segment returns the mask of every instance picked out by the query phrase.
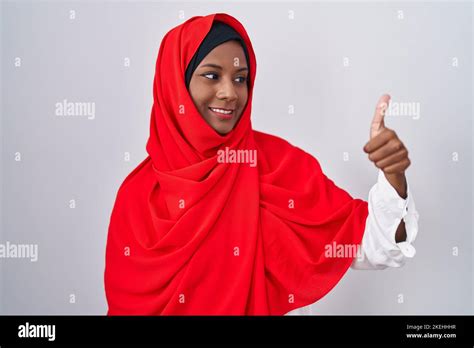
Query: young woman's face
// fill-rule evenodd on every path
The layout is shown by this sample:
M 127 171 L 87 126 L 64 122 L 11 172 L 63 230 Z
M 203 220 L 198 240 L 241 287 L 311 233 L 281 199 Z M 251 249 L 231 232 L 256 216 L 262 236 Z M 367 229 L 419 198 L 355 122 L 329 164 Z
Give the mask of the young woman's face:
M 247 77 L 248 79 L 248 68 L 244 51 L 241 45 L 236 41 L 232 40 L 224 43 L 213 49 L 200 63 L 193 73 L 189 86 L 189 91 L 195 105 L 202 116 L 211 127 L 220 134 L 224 135 L 231 131 L 239 119 L 246 105 L 248 96 Z

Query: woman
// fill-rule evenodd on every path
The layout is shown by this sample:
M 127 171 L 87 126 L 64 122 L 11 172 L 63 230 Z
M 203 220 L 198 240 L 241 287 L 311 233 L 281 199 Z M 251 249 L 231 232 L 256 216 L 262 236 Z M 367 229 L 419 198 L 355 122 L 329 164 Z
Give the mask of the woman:
M 256 67 L 256 60 L 250 40 L 242 24 L 227 14 L 220 13 L 191 19 L 169 31 L 163 39 L 157 59 L 150 135 L 147 145 L 148 157 L 128 176 L 120 187 L 110 221 L 106 255 L 105 284 L 109 315 L 281 315 L 319 300 L 335 286 L 350 266 L 360 269 L 398 267 L 415 254 L 411 243 L 417 234 L 416 213 L 404 175 L 409 163 L 406 149 L 393 131 L 383 125 L 383 108 L 378 108 L 372 124 L 371 139 L 364 149 L 380 169 L 378 183 L 370 190 L 368 202 L 353 198 L 327 178 L 315 158 L 280 138 L 253 130 L 250 119 Z M 379 104 L 388 103 L 388 96 L 383 96 Z

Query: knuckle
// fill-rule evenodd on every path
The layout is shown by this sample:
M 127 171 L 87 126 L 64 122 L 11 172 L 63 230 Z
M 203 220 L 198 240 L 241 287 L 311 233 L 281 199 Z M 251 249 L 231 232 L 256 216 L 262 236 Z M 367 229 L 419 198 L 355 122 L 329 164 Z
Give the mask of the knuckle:
M 392 146 L 393 150 L 397 151 L 401 149 L 402 147 L 402 146 L 401 142 L 395 140 L 395 141 L 392 142 Z

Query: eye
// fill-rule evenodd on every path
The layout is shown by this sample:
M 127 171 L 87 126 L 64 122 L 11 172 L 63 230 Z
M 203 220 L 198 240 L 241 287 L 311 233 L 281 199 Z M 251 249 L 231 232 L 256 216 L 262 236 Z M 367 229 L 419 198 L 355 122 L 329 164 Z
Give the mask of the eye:
M 208 73 L 201 75 L 204 76 L 209 79 L 215 79 L 213 78 L 209 78 L 206 76 L 217 76 L 217 74 L 213 73 Z
M 210 80 L 216 80 L 218 79 L 218 75 L 219 74 L 210 72 L 202 75 L 201 76 L 205 77 Z M 236 82 L 239 82 L 241 84 L 245 83 L 247 79 L 245 76 L 239 76 L 241 77 L 236 77 L 236 81 L 237 79 L 241 79 L 242 80 Z M 215 78 L 212 77 L 213 75 Z M 209 77 L 210 75 L 211 77 Z
M 237 79 L 243 79 L 239 82 L 241 83 L 245 83 L 247 79 L 246 77 L 242 76 L 241 77 L 237 77 Z

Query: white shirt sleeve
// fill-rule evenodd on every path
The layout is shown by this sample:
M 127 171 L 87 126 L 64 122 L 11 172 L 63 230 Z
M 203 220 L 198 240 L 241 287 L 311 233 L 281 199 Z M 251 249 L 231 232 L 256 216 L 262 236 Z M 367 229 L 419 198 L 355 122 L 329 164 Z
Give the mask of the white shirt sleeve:
M 412 244 L 416 237 L 418 232 L 418 222 L 419 216 L 416 209 L 409 185 L 407 182 L 407 199 L 401 198 L 393 187 L 386 178 L 382 170 L 379 170 L 378 179 L 377 183 L 373 186 L 369 192 L 368 203 L 368 216 L 366 222 L 366 226 L 358 255 L 351 264 L 351 268 L 359 270 L 380 270 L 389 267 L 400 267 L 404 265 L 407 259 L 414 257 L 416 251 Z M 402 219 L 405 221 L 405 226 L 407 237 L 405 241 L 396 244 L 395 237 L 396 231 Z

